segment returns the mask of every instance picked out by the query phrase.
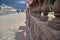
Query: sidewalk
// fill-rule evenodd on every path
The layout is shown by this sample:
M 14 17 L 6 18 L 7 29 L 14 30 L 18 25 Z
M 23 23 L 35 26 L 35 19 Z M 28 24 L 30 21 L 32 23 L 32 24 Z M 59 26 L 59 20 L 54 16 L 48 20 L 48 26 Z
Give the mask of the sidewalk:
M 20 26 L 20 27 L 17 33 L 16 34 L 16 35 L 15 39 L 18 40 L 32 40 L 31 37 L 30 32 L 29 34 L 29 29 L 25 26 Z

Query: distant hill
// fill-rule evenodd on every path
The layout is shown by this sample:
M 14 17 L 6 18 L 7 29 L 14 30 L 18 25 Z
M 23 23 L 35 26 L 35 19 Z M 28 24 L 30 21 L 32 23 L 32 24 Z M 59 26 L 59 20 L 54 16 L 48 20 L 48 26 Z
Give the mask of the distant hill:
M 26 4 L 25 0 L 0 0 L 0 5 L 4 4 L 10 6 L 15 7 L 13 8 L 21 9 L 23 12 L 26 8 Z

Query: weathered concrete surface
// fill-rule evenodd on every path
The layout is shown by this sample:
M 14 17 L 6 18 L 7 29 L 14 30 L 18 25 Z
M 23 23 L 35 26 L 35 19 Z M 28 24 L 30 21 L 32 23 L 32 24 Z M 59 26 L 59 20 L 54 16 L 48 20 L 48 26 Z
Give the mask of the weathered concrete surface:
M 30 31 L 28 27 L 24 26 L 20 26 L 20 27 L 16 34 L 15 40 L 32 40 Z

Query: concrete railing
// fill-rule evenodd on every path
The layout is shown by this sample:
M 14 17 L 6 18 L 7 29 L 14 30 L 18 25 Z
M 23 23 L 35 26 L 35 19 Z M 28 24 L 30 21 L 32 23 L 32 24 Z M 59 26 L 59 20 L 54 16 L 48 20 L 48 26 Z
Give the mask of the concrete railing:
M 50 7 L 49 1 L 51 0 L 34 0 L 30 3 L 29 7 L 30 6 L 28 9 L 27 13 L 26 14 L 26 19 L 27 25 L 30 29 L 31 30 L 32 38 L 34 40 L 60 40 L 60 7 L 59 9 L 60 5 L 60 0 L 56 0 L 54 1 L 54 5 L 53 5 L 52 9 L 54 13 L 55 18 L 49 21 L 47 20 L 49 19 L 48 14 L 50 11 L 51 5 Z M 41 15 L 43 12 L 43 16 Z

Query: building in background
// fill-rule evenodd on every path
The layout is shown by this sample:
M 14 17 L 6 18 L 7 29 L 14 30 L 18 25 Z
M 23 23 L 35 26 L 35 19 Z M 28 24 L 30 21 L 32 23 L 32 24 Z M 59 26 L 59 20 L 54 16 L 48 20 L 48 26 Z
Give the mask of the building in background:
M 17 9 L 21 9 L 22 13 L 26 8 L 26 0 L 0 0 L 0 5 L 4 4 L 9 6 L 13 6 L 12 7 Z
M 0 7 L 0 11 L 6 12 L 8 11 L 11 12 L 9 11 L 14 11 L 18 10 L 14 8 L 11 6 L 3 5 L 1 6 Z

